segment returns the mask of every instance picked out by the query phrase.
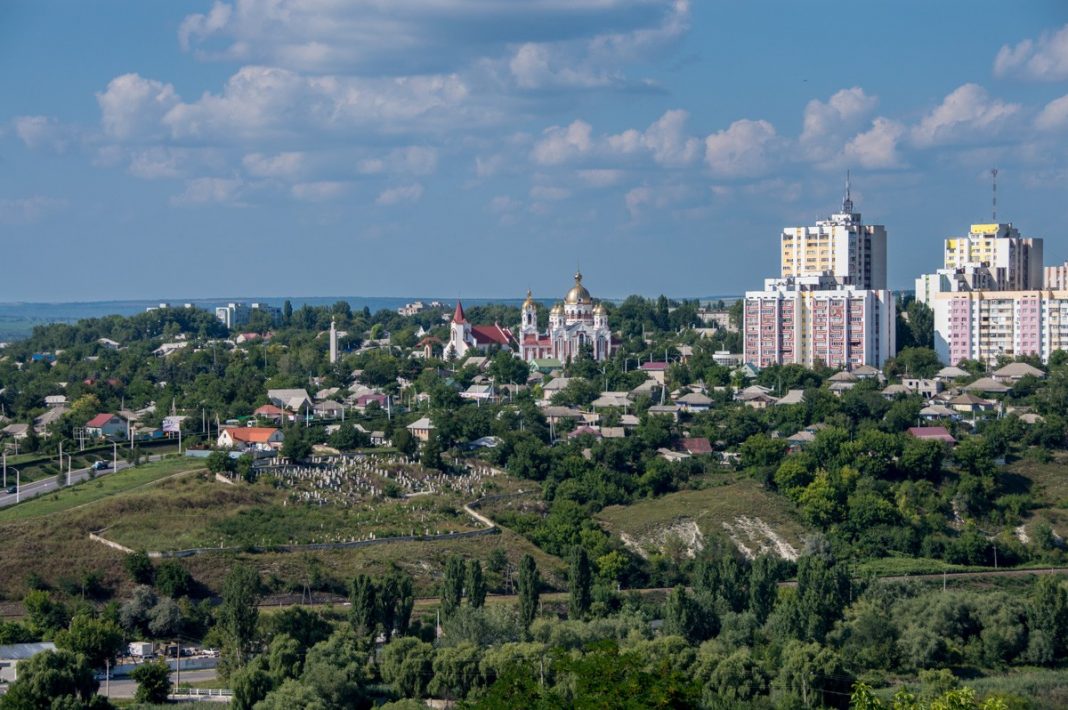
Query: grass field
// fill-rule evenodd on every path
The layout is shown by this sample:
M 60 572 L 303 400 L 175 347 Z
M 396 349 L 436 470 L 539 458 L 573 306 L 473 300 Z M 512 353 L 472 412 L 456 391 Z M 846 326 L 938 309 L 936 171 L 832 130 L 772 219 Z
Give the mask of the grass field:
M 1048 523 L 1054 532 L 1062 537 L 1068 537 L 1068 456 L 1059 453 L 1050 463 L 1041 463 L 1025 460 L 1014 462 L 1006 468 L 1008 475 L 1019 477 L 1017 487 L 1028 492 L 1036 505 L 1025 518 L 1022 531 L 1030 538 L 1034 536 L 1037 524 L 1041 522 Z
M 125 546 L 150 550 L 174 550 L 198 547 L 238 547 L 335 542 L 416 534 L 457 532 L 478 529 L 474 521 L 460 510 L 465 501 L 455 495 L 446 494 L 411 498 L 367 500 L 352 506 L 293 503 L 288 500 L 289 492 L 263 484 L 232 486 L 196 476 L 164 482 L 148 490 L 129 494 L 100 509 L 111 522 L 105 526 L 104 536 Z
M 0 557 L 0 599 L 19 600 L 27 590 L 27 578 L 32 572 L 50 586 L 64 589 L 90 572 L 100 573 L 104 586 L 120 593 L 132 586 L 121 565 L 125 554 L 89 539 L 89 533 L 104 530 L 104 536 L 136 549 L 170 550 L 195 546 L 247 546 L 320 540 L 364 538 L 373 531 L 378 538 L 402 534 L 475 529 L 478 525 L 460 509 L 468 500 L 454 492 L 403 499 L 381 498 L 351 505 L 307 505 L 291 501 L 292 489 L 275 489 L 266 483 L 227 485 L 205 475 L 174 476 L 203 464 L 197 461 L 172 460 L 114 474 L 0 512 L 0 538 L 6 542 Z M 342 588 L 358 573 L 380 573 L 396 566 L 411 572 L 421 593 L 434 594 L 448 556 L 455 553 L 485 561 L 500 546 L 515 568 L 523 553 L 533 553 L 549 586 L 564 587 L 564 564 L 513 533 L 504 530 L 501 535 L 456 541 L 390 543 L 361 548 L 311 552 L 213 552 L 180 560 L 210 590 L 218 591 L 225 576 L 236 560 L 245 560 L 260 570 L 271 591 L 300 591 L 314 566 L 319 589 Z M 508 480 L 493 485 L 505 492 L 521 482 Z
M 659 548 L 678 543 L 670 538 L 681 538 L 684 545 L 694 547 L 695 531 L 706 541 L 710 536 L 730 535 L 752 552 L 758 552 L 761 547 L 774 548 L 776 536 L 795 550 L 801 550 L 805 530 L 784 498 L 768 492 L 752 479 L 742 479 L 699 490 L 682 491 L 654 499 L 641 501 L 628 506 L 610 506 L 595 517 L 610 530 L 644 549 Z
M 134 490 L 178 473 L 203 468 L 203 462 L 185 458 L 175 458 L 147 464 L 134 468 L 107 474 L 32 499 L 23 503 L 0 510 L 0 523 L 56 513 Z

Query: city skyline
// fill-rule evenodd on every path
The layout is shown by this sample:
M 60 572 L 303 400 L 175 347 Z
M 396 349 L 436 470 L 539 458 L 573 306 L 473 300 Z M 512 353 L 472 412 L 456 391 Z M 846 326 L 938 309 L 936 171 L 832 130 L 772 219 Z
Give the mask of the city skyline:
M 211 295 L 330 294 L 520 298 L 529 286 L 537 296 L 555 294 L 579 261 L 599 297 L 740 295 L 761 281 L 778 257 L 777 234 L 838 211 L 847 169 L 852 171 L 852 198 L 865 223 L 886 225 L 889 289 L 906 289 L 940 257 L 943 240 L 991 216 L 990 168 L 998 166 L 998 221 L 1014 223 L 1024 236 L 1046 238 L 1046 265 L 1068 258 L 1062 234 L 1068 211 L 1062 199 L 1068 107 L 1068 12 L 1056 2 L 1035 2 L 1022 9 L 991 3 L 900 4 L 888 9 L 827 2 L 766 8 L 644 0 L 509 3 L 498 6 L 463 1 L 377 4 L 197 2 L 179 6 L 110 1 L 87 7 L 64 2 L 8 3 L 0 10 L 1 56 L 13 70 L 0 77 L 6 108 L 0 118 L 0 224 L 5 256 L 0 302 L 195 298 Z

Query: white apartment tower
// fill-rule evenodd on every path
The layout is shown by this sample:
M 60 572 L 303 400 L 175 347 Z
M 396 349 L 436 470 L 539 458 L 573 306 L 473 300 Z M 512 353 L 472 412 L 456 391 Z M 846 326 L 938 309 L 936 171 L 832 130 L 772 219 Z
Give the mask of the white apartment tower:
M 759 367 L 794 363 L 812 367 L 819 363 L 838 368 L 852 369 L 864 365 L 879 367 L 895 352 L 896 305 L 892 293 L 886 289 L 886 229 L 881 225 L 864 225 L 859 212 L 854 211 L 847 177 L 846 191 L 841 211 L 811 227 L 790 227 L 781 232 L 781 277 L 766 280 L 764 290 L 746 292 L 744 312 L 743 343 L 745 361 Z
M 788 227 L 781 233 L 781 278 L 832 275 L 839 284 L 852 286 L 862 289 L 886 290 L 886 256 L 887 234 L 884 225 L 863 225 L 860 212 L 855 212 L 847 178 L 846 192 L 841 211 L 824 220 L 818 220 L 815 226 Z

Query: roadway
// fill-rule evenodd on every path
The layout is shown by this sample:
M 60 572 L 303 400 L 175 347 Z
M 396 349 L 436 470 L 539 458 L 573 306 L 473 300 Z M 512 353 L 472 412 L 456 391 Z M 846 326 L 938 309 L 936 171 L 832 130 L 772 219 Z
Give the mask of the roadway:
M 101 679 L 98 694 L 112 698 L 133 698 L 137 688 L 137 683 L 128 677 L 110 679 L 110 683 Z M 216 669 L 203 669 L 205 670 L 181 671 L 181 684 L 187 683 L 192 684 L 216 679 Z M 172 684 L 178 682 L 177 675 L 172 672 L 171 677 Z
M 68 486 L 58 484 L 56 475 L 50 475 L 36 481 L 22 485 L 18 494 L 6 494 L 6 488 L 0 489 L 0 508 L 9 506 Z M 74 469 L 70 474 L 70 485 L 86 480 L 90 477 L 91 468 Z M 15 483 L 15 467 L 8 465 L 7 480 L 9 486 Z M 116 470 L 120 471 L 133 467 L 127 462 L 119 459 Z M 112 473 L 114 469 L 108 469 L 94 472 L 99 477 Z M 159 455 L 147 457 L 149 461 L 161 460 Z

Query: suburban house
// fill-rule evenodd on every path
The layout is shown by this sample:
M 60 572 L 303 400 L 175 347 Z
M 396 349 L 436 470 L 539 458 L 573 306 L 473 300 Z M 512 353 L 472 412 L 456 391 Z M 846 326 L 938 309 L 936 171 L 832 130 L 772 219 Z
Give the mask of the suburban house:
M 314 413 L 317 418 L 322 419 L 332 419 L 343 418 L 344 408 L 341 404 L 333 400 L 325 400 L 314 405 Z
M 640 364 L 640 370 L 648 375 L 652 379 L 656 380 L 662 386 L 665 382 L 665 377 L 669 364 L 661 361 L 652 361 Z
M 312 407 L 312 400 L 305 389 L 269 389 L 267 395 L 269 401 L 276 406 L 294 413 L 299 413 Z
M 217 442 L 217 447 L 242 451 L 250 449 L 264 451 L 280 449 L 285 438 L 282 430 L 271 427 L 224 427 L 220 433 Z
M 1014 384 L 1024 377 L 1032 377 L 1040 379 L 1045 379 L 1047 373 L 1025 362 L 1014 362 L 1005 365 L 992 373 L 994 379 L 1000 382 L 1004 382 L 1010 384 Z
M 692 413 L 708 411 L 711 407 L 713 402 L 711 398 L 699 392 L 691 392 L 676 399 L 676 403 L 680 405 L 684 411 Z
M 423 417 L 410 424 L 405 428 L 417 439 L 422 442 L 429 441 L 430 433 L 435 427 L 428 417 Z
M 712 446 L 709 440 L 705 437 L 693 437 L 691 438 L 683 438 L 680 443 L 683 450 L 690 455 L 694 455 L 709 454 L 713 452 Z
M 921 440 L 932 440 L 944 442 L 952 445 L 956 443 L 955 439 L 944 426 L 932 426 L 930 427 L 912 427 L 907 430 L 908 435 Z
M 127 422 L 117 415 L 105 413 L 100 413 L 88 421 L 85 426 L 87 436 L 95 438 L 118 437 L 125 437 L 127 432 Z
M 277 422 L 281 422 L 285 414 L 284 410 L 272 404 L 266 404 L 257 408 L 253 413 L 255 417 L 269 420 Z
M 49 395 L 44 398 L 45 406 L 51 408 L 66 405 L 68 402 L 66 395 Z
M 389 395 L 381 393 L 369 392 L 358 396 L 355 401 L 355 408 L 360 411 L 365 411 L 369 405 L 373 403 L 384 409 L 389 409 Z

